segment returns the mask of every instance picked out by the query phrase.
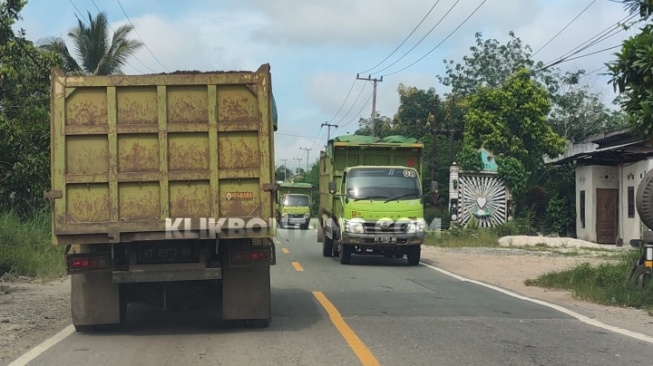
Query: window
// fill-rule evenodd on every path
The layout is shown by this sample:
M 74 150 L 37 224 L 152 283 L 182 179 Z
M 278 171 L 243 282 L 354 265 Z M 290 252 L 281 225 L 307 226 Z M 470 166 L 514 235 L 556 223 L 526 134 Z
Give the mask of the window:
M 580 192 L 580 213 L 581 227 L 584 228 L 585 228 L 585 191 L 583 190 L 581 191 Z
M 634 218 L 635 216 L 635 212 L 634 191 L 634 187 L 629 185 L 627 193 L 628 213 L 628 218 Z

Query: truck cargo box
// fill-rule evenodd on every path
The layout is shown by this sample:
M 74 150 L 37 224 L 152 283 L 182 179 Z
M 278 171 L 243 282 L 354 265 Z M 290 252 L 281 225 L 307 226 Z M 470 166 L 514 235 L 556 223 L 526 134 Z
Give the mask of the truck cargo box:
M 276 109 L 272 95 L 269 65 L 264 64 L 255 72 L 198 72 L 125 76 L 67 76 L 57 70 L 53 71 L 51 98 L 51 116 L 52 190 L 47 194 L 53 209 L 53 243 L 59 245 L 125 242 L 166 238 L 166 219 L 192 218 L 192 230 L 199 232 L 202 218 L 258 218 L 269 224 L 274 217 L 274 157 L 273 134 L 276 129 Z M 260 232 L 263 237 L 274 236 L 274 226 L 267 226 Z

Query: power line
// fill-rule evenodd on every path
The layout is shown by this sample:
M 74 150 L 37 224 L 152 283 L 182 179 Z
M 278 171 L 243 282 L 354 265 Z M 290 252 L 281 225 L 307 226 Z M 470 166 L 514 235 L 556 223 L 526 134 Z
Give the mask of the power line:
M 423 56 L 417 60 L 403 68 L 397 71 L 383 75 L 386 76 L 393 75 L 405 70 L 419 62 L 431 53 L 447 40 L 450 37 L 461 27 L 474 15 L 487 0 L 483 0 L 467 18 L 452 31 L 452 32 L 433 48 L 429 51 Z
M 340 127 L 344 127 L 348 125 L 358 119 L 359 119 L 362 112 L 367 106 L 367 105 L 372 97 L 373 93 L 370 93 L 370 94 L 367 100 L 355 117 L 351 120 Z
M 373 67 L 367 70 L 360 72 L 360 74 L 363 74 L 368 72 L 374 69 L 380 65 L 393 55 L 414 33 L 434 9 L 440 1 L 441 0 L 437 0 L 435 3 L 421 20 L 404 40 L 399 44 L 395 50 L 391 52 L 388 56 L 376 65 Z
M 169 72 L 170 70 L 165 67 L 156 57 L 149 48 L 146 43 L 140 35 L 136 29 L 136 28 L 127 14 L 120 1 L 121 0 L 116 0 L 121 8 L 123 13 L 133 28 L 136 34 L 143 43 L 143 44 L 148 51 L 152 56 L 165 70 Z
M 368 84 L 363 84 L 363 86 L 361 89 L 361 90 L 353 103 L 347 112 L 336 124 L 339 124 L 348 116 L 362 94 L 367 85 Z
M 331 119 L 329 122 L 333 122 L 333 121 L 337 116 L 340 112 L 345 104 L 356 82 L 356 79 L 354 79 L 348 93 L 347 94 L 340 107 L 336 113 Z
M 312 139 L 318 139 L 318 137 L 313 137 L 300 135 L 288 134 L 276 132 L 275 131 L 275 135 L 280 135 L 294 137 L 298 137 Z
M 564 27 L 557 33 L 547 42 L 536 51 L 532 56 L 533 57 L 549 44 L 575 21 L 588 9 L 596 2 L 596 0 L 592 0 L 589 5 L 588 5 L 575 17 Z
M 33 54 L 26 49 L 22 42 L 23 40 L 16 37 L 13 31 L 10 26 L 9 26 L 3 21 L 1 17 L 0 18 L 0 24 L 6 29 L 10 36 L 18 45 L 25 53 L 35 65 L 36 66 L 40 69 L 45 72 L 50 72 L 43 65 L 38 62 Z
M 150 68 L 146 65 L 134 54 L 130 55 L 132 56 L 145 67 L 149 69 L 150 71 L 155 72 L 154 70 Z M 145 73 L 141 70 L 132 65 L 128 62 L 126 62 L 126 64 L 134 69 L 139 73 L 143 74 Z M 92 0 L 91 1 L 100 14 L 102 12 L 95 2 L 96 1 Z M 115 35 L 115 29 L 111 26 L 110 22 L 108 25 Z
M 559 60 L 564 59 L 579 53 L 589 48 L 614 36 L 623 31 L 623 28 L 620 27 L 621 22 L 627 22 L 636 16 L 634 15 L 623 17 L 621 20 L 600 32 L 558 58 Z M 549 63 L 556 62 L 554 61 L 550 61 Z
M 82 20 L 86 23 L 90 25 L 83 16 L 81 12 L 73 2 L 72 0 L 69 0 L 70 4 L 73 6 L 76 11 L 76 16 L 78 16 L 78 19 Z
M 372 74 L 377 74 L 386 70 L 401 60 L 410 53 L 414 49 L 433 31 L 446 17 L 460 1 L 461 0 L 457 0 L 451 7 L 435 25 L 409 50 L 402 56 L 389 65 L 382 69 Z

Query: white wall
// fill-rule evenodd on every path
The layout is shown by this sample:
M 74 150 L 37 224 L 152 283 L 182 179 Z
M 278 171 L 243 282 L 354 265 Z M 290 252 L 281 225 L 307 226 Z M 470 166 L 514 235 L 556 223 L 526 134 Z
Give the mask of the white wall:
M 596 225 L 597 215 L 597 202 L 596 189 L 620 189 L 620 168 L 607 166 L 582 166 L 577 168 L 576 173 L 576 196 L 577 218 L 577 235 L 578 239 L 594 242 L 597 241 Z M 580 212 L 580 191 L 585 190 L 585 226 L 583 229 Z
M 653 158 L 621 167 L 592 166 L 581 166 L 577 168 L 575 173 L 576 183 L 576 218 L 577 238 L 596 243 L 596 219 L 597 212 L 596 189 L 619 189 L 618 213 L 619 217 L 618 237 L 622 239 L 624 245 L 629 245 L 629 240 L 641 237 L 641 232 L 648 229 L 641 222 L 635 206 L 635 217 L 628 218 L 628 186 L 634 187 L 635 198 L 638 186 L 647 172 L 653 169 Z M 580 211 L 580 193 L 583 189 L 585 193 L 585 228 L 582 227 Z
M 628 217 L 628 186 L 634 187 L 635 198 L 640 183 L 647 172 L 653 168 L 653 158 L 622 167 L 621 177 L 620 200 L 620 230 L 619 235 L 623 240 L 624 245 L 629 245 L 630 239 L 640 238 L 641 234 L 646 228 L 641 222 L 635 206 L 635 217 L 631 218 Z
M 593 166 L 578 166 L 575 172 L 576 186 L 576 224 L 577 238 L 582 240 L 594 242 L 596 241 L 596 232 L 592 229 L 594 226 L 594 219 L 590 212 L 593 212 L 591 204 L 592 178 Z M 585 223 L 584 228 L 581 219 L 581 213 L 580 192 L 585 190 Z

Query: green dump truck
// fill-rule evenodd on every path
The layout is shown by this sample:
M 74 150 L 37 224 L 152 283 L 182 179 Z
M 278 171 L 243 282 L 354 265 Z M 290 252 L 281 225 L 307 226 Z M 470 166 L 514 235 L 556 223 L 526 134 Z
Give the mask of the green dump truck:
M 71 275 L 71 301 L 72 323 L 79 330 L 124 323 L 129 302 L 144 302 L 162 306 L 165 310 L 181 308 L 184 300 L 206 298 L 222 311 L 222 319 L 229 323 L 268 326 L 271 320 L 270 303 L 270 266 L 276 263 L 274 240 L 274 133 L 277 127 L 269 64 L 264 64 L 257 71 L 201 72 L 178 72 L 167 74 L 99 76 L 68 76 L 54 69 L 51 83 L 51 191 L 45 194 L 51 201 L 53 244 L 64 247 L 68 271 Z
M 276 216 L 280 229 L 292 225 L 299 225 L 301 229 L 308 230 L 311 217 L 311 207 L 312 185 L 308 183 L 295 182 L 285 182 L 279 184 L 277 190 L 277 205 Z
M 374 254 L 400 258 L 405 255 L 410 265 L 418 265 L 426 226 L 422 202 L 421 173 L 423 144 L 415 140 L 399 136 L 393 136 L 382 139 L 368 136 L 348 135 L 329 140 L 325 151 L 320 152 L 319 169 L 320 174 L 319 181 L 320 202 L 318 218 L 318 242 L 322 242 L 323 253 L 325 257 L 337 256 L 342 264 L 349 264 L 352 254 Z

